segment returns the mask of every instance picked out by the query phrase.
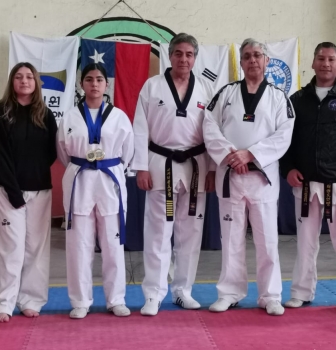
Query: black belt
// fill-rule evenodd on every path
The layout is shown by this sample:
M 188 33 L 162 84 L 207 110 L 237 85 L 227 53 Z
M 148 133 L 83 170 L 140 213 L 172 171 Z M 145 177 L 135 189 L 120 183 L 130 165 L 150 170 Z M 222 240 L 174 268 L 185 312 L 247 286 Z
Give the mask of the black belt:
M 330 219 L 331 224 L 332 222 L 332 204 L 333 184 L 331 183 L 324 183 L 324 218 L 326 219 Z M 303 181 L 302 188 L 301 212 L 301 217 L 308 217 L 309 215 L 309 204 L 310 190 L 309 181 Z
M 174 214 L 173 203 L 173 190 L 172 186 L 173 176 L 172 161 L 179 163 L 184 163 L 186 160 L 191 159 L 193 169 L 191 182 L 190 187 L 190 196 L 189 209 L 188 216 L 196 216 L 197 199 L 198 187 L 199 169 L 197 161 L 194 157 L 203 153 L 206 151 L 205 144 L 203 143 L 199 145 L 184 151 L 176 150 L 172 150 L 158 145 L 151 141 L 149 145 L 149 149 L 153 152 L 163 156 L 167 158 L 165 165 L 165 181 L 166 203 L 166 217 L 167 221 L 173 221 Z
M 228 168 L 225 174 L 223 182 L 223 198 L 230 198 L 230 173 L 231 169 L 232 169 L 230 165 L 228 165 Z M 249 162 L 251 163 L 247 163 L 248 169 L 250 171 L 258 171 L 263 174 L 263 175 L 269 184 L 270 185 L 272 185 L 266 173 L 261 169 L 256 166 L 255 163 Z

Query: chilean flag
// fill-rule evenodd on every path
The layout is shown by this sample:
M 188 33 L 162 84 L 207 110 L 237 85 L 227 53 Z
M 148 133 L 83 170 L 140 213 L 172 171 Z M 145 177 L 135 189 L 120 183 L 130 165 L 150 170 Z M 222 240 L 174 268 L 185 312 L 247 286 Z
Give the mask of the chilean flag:
M 107 90 L 113 104 L 124 111 L 128 116 L 132 123 L 133 122 L 136 105 L 140 91 L 143 85 L 148 78 L 149 72 L 151 45 L 147 44 L 129 43 L 99 40 L 81 39 L 81 66 L 82 70 L 88 63 L 98 63 L 104 66 L 107 72 L 109 86 Z

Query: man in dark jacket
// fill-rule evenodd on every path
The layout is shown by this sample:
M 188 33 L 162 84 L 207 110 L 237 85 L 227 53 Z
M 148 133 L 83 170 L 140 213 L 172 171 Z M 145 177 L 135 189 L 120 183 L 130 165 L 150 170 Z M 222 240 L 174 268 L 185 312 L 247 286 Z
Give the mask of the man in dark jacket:
M 297 255 L 293 273 L 293 278 L 291 290 L 291 299 L 285 303 L 285 306 L 294 308 L 310 302 L 314 299 L 317 279 L 316 264 L 317 255 L 319 250 L 319 237 L 321 229 L 321 223 L 323 215 L 327 219 L 333 245 L 336 250 L 336 212 L 335 208 L 336 200 L 336 46 L 329 42 L 323 42 L 316 47 L 312 67 L 316 74 L 309 84 L 291 96 L 291 100 L 296 113 L 296 117 L 291 145 L 289 149 L 280 162 L 281 172 L 293 189 L 293 193 L 295 197 L 295 206 L 297 230 Z

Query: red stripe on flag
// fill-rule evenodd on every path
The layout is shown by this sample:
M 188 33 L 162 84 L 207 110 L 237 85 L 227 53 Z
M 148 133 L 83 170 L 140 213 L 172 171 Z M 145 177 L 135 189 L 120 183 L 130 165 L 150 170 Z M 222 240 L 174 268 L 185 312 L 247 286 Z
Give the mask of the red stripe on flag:
M 140 91 L 143 85 L 148 78 L 149 70 L 151 44 L 133 44 L 116 42 L 116 68 L 115 75 L 114 98 L 114 105 L 124 111 L 128 116 L 132 123 L 133 122 L 136 105 Z

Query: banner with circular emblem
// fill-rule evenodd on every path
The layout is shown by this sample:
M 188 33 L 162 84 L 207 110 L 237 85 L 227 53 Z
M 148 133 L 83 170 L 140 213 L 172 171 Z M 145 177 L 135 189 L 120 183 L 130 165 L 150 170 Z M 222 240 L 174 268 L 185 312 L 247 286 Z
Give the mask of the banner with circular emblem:
M 286 94 L 290 96 L 295 92 L 300 89 L 299 64 L 299 42 L 298 38 L 292 38 L 284 41 L 271 43 L 265 43 L 270 60 L 265 72 L 265 76 L 268 81 L 286 92 Z M 234 68 L 234 80 L 241 80 L 244 78 L 244 74 L 240 66 L 240 56 L 239 52 L 240 44 L 231 44 L 231 58 Z

